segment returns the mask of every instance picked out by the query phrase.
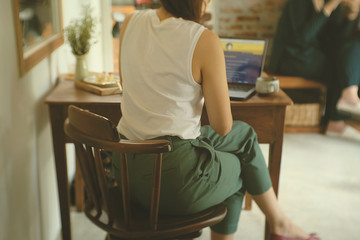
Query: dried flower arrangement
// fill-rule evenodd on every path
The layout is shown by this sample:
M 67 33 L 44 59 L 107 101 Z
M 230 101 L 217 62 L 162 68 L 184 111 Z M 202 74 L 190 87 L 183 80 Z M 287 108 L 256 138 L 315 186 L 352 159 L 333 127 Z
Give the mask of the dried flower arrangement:
M 69 25 L 65 29 L 65 33 L 67 37 L 67 41 L 69 42 L 72 49 L 73 54 L 77 56 L 85 55 L 89 51 L 92 44 L 97 42 L 92 40 L 95 34 L 96 21 L 92 14 L 92 8 L 88 5 L 83 5 L 83 17 L 80 19 L 72 20 Z

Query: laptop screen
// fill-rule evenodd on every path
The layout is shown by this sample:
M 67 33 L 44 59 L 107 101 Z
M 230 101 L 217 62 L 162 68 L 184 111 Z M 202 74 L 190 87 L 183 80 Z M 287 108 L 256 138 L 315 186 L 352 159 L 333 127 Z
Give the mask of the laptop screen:
M 222 47 L 224 51 L 226 66 L 227 79 L 229 83 L 234 83 L 255 84 L 257 77 L 261 76 L 263 69 L 265 59 L 265 55 L 267 46 L 267 40 L 259 40 L 237 39 L 221 38 Z

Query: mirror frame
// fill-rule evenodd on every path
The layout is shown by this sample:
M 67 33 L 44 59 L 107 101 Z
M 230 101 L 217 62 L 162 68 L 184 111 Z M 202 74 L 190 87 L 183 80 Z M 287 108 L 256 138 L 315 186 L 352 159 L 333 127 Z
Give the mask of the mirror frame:
M 62 14 L 62 0 L 48 0 L 52 2 L 57 2 L 58 9 L 57 9 L 59 21 L 58 29 L 61 30 L 57 33 L 53 34 L 35 46 L 25 51 L 24 52 L 23 45 L 22 27 L 20 22 L 19 13 L 20 9 L 19 0 L 12 0 L 13 6 L 13 13 L 15 26 L 16 38 L 18 57 L 18 61 L 20 77 L 24 76 L 30 70 L 41 61 L 52 53 L 56 49 L 61 46 L 64 42 Z M 53 6 L 55 5 L 51 4 Z

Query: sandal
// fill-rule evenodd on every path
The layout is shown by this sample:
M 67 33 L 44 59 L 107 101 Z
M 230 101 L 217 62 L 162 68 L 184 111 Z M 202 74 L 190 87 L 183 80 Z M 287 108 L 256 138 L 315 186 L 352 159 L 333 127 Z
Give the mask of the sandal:
M 360 118 L 360 103 L 356 104 L 344 103 L 341 103 L 337 104 L 337 110 L 341 113 L 349 115 L 353 117 Z

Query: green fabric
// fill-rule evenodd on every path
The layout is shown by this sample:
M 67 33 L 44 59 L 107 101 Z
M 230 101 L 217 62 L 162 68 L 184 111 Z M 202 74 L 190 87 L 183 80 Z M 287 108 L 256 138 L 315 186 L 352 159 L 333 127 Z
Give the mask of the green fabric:
M 242 206 L 243 197 L 246 190 L 253 195 L 262 194 L 271 187 L 271 182 L 265 161 L 257 141 L 257 137 L 253 129 L 246 123 L 235 121 L 232 130 L 227 136 L 223 137 L 215 133 L 210 126 L 202 126 L 201 135 L 196 139 L 183 140 L 177 137 L 166 136 L 160 138 L 169 140 L 172 146 L 172 151 L 163 155 L 162 181 L 160 207 L 160 214 L 183 215 L 195 213 L 222 202 L 226 204 L 228 211 L 226 218 L 220 223 L 212 227 L 214 231 L 224 234 L 230 234 L 236 231 Z M 153 155 L 128 155 L 129 160 L 130 182 L 133 199 L 145 208 L 149 206 L 153 163 Z M 120 181 L 119 170 L 119 155 L 113 154 L 113 167 L 117 181 Z

